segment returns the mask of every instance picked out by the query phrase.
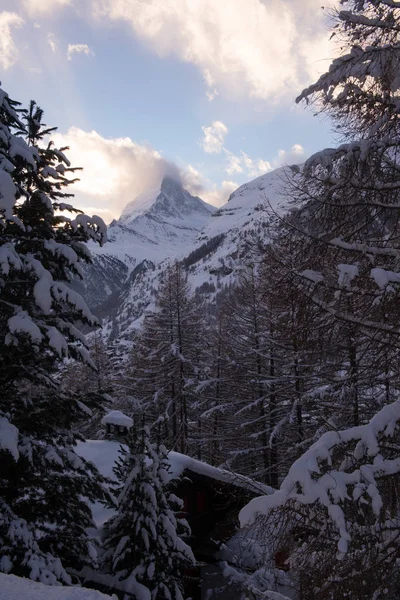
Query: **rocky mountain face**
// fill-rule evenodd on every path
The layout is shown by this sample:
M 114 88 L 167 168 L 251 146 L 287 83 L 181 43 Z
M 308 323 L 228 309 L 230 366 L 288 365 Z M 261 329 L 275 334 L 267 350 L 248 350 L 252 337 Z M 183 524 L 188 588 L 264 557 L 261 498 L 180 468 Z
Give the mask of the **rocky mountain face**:
M 218 209 L 193 196 L 183 188 L 180 183 L 170 178 L 165 178 L 159 188 L 145 193 L 126 206 L 118 220 L 113 221 L 109 227 L 109 242 L 102 248 L 90 246 L 95 261 L 87 272 L 84 295 L 92 310 L 103 319 L 103 335 L 111 341 L 129 342 L 133 330 L 139 327 L 145 311 L 153 306 L 160 276 L 171 261 L 180 259 L 187 270 L 189 283 L 210 302 L 214 302 L 219 290 L 232 284 L 247 262 L 251 262 L 255 248 L 260 241 L 268 239 L 268 226 L 271 214 L 283 200 L 284 195 L 285 169 L 278 169 L 239 187 L 231 196 L 227 204 Z

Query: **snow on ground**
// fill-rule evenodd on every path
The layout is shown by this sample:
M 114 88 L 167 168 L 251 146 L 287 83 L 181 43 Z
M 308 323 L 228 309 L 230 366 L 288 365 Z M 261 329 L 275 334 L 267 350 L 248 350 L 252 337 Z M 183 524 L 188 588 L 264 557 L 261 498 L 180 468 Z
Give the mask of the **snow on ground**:
M 119 449 L 121 447 L 121 443 L 116 441 L 102 440 L 87 440 L 84 442 L 78 442 L 75 449 L 76 453 L 83 458 L 95 464 L 101 474 L 106 477 L 116 481 L 115 476 L 113 472 L 113 468 L 118 457 Z M 127 448 L 124 444 L 123 448 Z
M 48 586 L 28 579 L 2 573 L 0 573 L 0 600 L 111 600 L 111 598 L 116 600 L 116 596 L 110 596 L 97 591 L 86 588 L 59 586 Z

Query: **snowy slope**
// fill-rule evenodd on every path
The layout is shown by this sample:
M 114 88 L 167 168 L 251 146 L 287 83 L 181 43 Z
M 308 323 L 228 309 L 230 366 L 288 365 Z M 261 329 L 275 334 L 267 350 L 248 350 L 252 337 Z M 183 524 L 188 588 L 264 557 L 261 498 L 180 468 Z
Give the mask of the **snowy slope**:
M 111 600 L 111 598 L 116 598 L 91 589 L 79 587 L 55 586 L 50 586 L 17 576 L 0 573 L 0 600 Z
M 274 212 L 282 212 L 287 202 L 285 195 L 285 187 L 287 179 L 287 168 L 280 168 L 241 186 L 232 193 L 228 203 L 215 212 L 201 232 L 194 250 L 198 249 L 214 240 L 221 241 L 215 251 L 210 253 L 202 260 L 189 266 L 190 278 L 194 287 L 199 287 L 206 281 L 218 281 L 220 285 L 232 282 L 247 263 L 252 262 L 251 248 L 253 239 L 268 240 L 268 225 Z
M 271 208 L 275 211 L 285 200 L 284 192 L 287 178 L 287 168 L 279 168 L 242 185 L 232 193 L 228 202 L 215 212 L 202 231 L 201 239 L 211 238 L 219 234 L 230 234 L 254 228 L 258 222 L 264 222 L 265 212 Z

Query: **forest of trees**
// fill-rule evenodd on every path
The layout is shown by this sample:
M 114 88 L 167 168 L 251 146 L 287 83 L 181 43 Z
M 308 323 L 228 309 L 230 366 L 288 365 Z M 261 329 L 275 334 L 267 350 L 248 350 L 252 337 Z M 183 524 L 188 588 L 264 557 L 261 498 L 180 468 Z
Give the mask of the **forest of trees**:
M 192 560 L 188 547 L 179 539 L 180 524 L 165 490 L 166 448 L 251 477 L 280 490 L 270 497 L 257 499 L 242 511 L 241 522 L 251 539 L 269 539 L 269 545 L 285 554 L 297 600 L 398 598 L 400 594 L 400 325 L 400 95 L 400 6 L 396 0 L 342 0 L 333 31 L 342 52 L 326 73 L 298 97 L 330 117 L 341 145 L 314 154 L 299 171 L 288 171 L 284 187 L 292 208 L 285 216 L 271 216 L 268 243 L 255 244 L 235 285 L 218 293 L 212 309 L 188 284 L 186 269 L 196 257 L 169 265 L 160 282 L 153 311 L 147 313 L 129 354 L 119 360 L 97 332 L 86 341 L 81 326 L 97 327 L 82 299 L 66 285 L 72 275 L 80 275 L 80 262 L 89 260 L 83 241 L 105 242 L 104 224 L 77 211 L 64 200 L 75 172 L 63 151 L 46 142 L 53 130 L 42 124 L 42 112 L 33 102 L 26 112 L 0 91 L 0 462 L 0 570 L 47 582 L 71 584 L 70 572 L 87 565 L 97 568 L 87 533 L 92 518 L 84 498 L 112 502 L 100 474 L 73 452 L 77 439 L 101 437 L 100 422 L 111 401 L 144 426 L 130 441 L 128 453 L 119 465 L 119 511 L 111 522 L 102 560 L 105 571 L 150 590 L 151 597 L 180 598 L 182 568 Z M 247 598 L 274 598 L 261 556 L 256 573 L 235 569 Z M 167 537 L 157 529 L 166 519 L 177 535 Z M 167 539 L 163 553 L 158 551 L 157 536 Z M 164 567 L 168 575 L 157 578 Z

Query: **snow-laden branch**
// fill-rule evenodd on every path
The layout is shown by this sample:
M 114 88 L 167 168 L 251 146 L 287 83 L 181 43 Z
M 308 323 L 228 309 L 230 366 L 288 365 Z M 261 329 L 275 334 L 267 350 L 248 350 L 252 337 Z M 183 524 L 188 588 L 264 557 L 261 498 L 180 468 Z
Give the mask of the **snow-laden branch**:
M 374 416 L 368 424 L 351 428 L 341 431 L 327 431 L 291 467 L 279 490 L 274 494 L 253 499 L 240 513 L 241 527 L 250 525 L 261 515 L 266 516 L 273 510 L 284 506 L 290 500 L 306 505 L 318 504 L 326 509 L 328 519 L 335 525 L 339 534 L 338 547 L 340 553 L 346 553 L 351 538 L 342 506 L 345 500 L 357 503 L 370 504 L 374 514 L 379 518 L 383 507 L 383 503 L 378 484 L 379 478 L 400 473 L 400 457 L 385 458 L 382 453 L 382 441 L 392 440 L 399 432 L 400 410 L 400 400 L 386 406 Z M 335 451 L 343 449 L 345 444 L 355 444 L 354 450 L 350 451 L 345 460 L 337 467 L 333 464 Z

